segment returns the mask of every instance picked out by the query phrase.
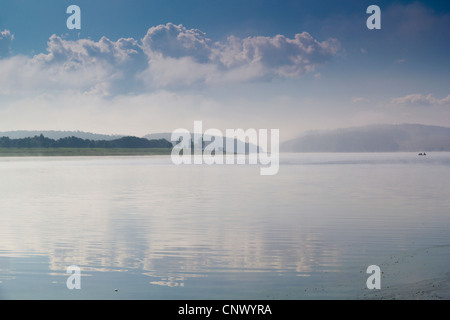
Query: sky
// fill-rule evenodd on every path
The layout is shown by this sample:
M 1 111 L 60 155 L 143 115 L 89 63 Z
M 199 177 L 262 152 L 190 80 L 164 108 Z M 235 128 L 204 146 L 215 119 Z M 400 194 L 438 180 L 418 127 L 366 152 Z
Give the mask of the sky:
M 204 129 L 280 129 L 280 140 L 288 140 L 310 130 L 322 130 L 381 123 L 396 124 L 405 123 L 450 126 L 450 40 L 450 3 L 446 1 L 383 1 L 345 0 L 341 1 L 261 0 L 229 1 L 203 0 L 141 0 L 137 1 L 99 0 L 0 0 L 0 131 L 19 130 L 77 130 L 98 133 L 142 136 L 150 133 L 171 132 L 178 128 L 193 129 L 194 120 L 202 120 Z M 365 11 L 372 4 L 380 7 L 381 29 L 368 29 L 366 23 L 371 14 Z M 65 12 L 70 5 L 77 5 L 81 11 L 80 29 L 68 29 L 66 22 L 72 14 Z

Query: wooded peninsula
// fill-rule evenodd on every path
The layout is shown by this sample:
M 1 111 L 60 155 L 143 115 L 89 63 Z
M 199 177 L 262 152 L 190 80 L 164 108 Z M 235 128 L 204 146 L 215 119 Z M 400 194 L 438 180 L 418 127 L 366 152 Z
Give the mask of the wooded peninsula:
M 173 146 L 170 142 L 165 139 L 155 139 L 151 140 L 144 138 L 129 136 L 111 140 L 96 140 L 84 139 L 72 136 L 58 139 L 50 139 L 41 134 L 38 136 L 14 139 L 7 137 L 0 137 L 0 156 L 92 156 L 115 155 L 147 155 L 170 154 Z

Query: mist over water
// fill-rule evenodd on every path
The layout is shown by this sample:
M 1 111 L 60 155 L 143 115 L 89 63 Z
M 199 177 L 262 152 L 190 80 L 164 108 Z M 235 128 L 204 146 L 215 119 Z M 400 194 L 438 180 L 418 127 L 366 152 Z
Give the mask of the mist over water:
M 366 293 L 367 266 L 375 264 L 388 273 L 391 258 L 439 248 L 441 258 L 426 267 L 410 261 L 419 279 L 448 273 L 450 245 L 450 169 L 450 153 L 434 153 L 421 158 L 414 153 L 358 153 L 324 154 L 281 154 L 279 173 L 273 176 L 260 176 L 258 165 L 173 165 L 169 156 L 132 157 L 0 158 L 0 299 L 74 299 L 263 299 L 356 298 Z M 66 287 L 67 269 L 72 264 L 81 268 L 81 290 L 70 290 Z M 397 278 L 390 277 L 383 280 L 383 286 L 393 284 Z

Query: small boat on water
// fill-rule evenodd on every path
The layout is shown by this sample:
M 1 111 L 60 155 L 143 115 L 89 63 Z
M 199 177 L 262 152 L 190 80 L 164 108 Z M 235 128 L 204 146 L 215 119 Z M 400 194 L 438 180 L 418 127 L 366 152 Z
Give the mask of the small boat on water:
M 422 156 L 426 156 L 426 155 L 425 151 L 424 153 L 420 153 L 417 155 Z

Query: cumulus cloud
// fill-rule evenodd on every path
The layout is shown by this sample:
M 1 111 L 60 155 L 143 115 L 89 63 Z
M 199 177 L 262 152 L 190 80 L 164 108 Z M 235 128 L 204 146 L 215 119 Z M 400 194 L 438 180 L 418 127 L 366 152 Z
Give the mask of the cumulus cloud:
M 189 86 L 195 84 L 215 84 L 227 82 L 260 81 L 276 77 L 287 78 L 298 77 L 329 61 L 340 49 L 340 43 L 334 39 L 319 41 L 306 32 L 296 34 L 292 39 L 282 35 L 271 37 L 250 37 L 243 39 L 231 36 L 225 42 L 212 42 L 203 31 L 169 23 L 150 28 L 142 39 L 124 38 L 113 41 L 105 37 L 97 41 L 86 39 L 70 41 L 55 35 L 51 36 L 47 45 L 47 52 L 30 57 L 17 56 L 0 59 L 0 73 L 5 76 L 0 81 L 0 87 L 3 93 L 25 90 L 72 90 L 86 92 L 101 92 L 106 95 L 114 95 L 168 87 Z M 9 31 L 2 31 L 0 41 L 5 46 L 11 44 L 7 40 L 13 38 Z
M 10 30 L 0 30 L 0 58 L 8 56 L 11 54 L 11 44 L 14 39 L 14 35 L 12 34 Z
M 297 77 L 315 69 L 315 67 L 330 60 L 340 49 L 340 45 L 338 41 L 334 39 L 330 39 L 322 42 L 317 41 L 308 32 L 303 32 L 290 39 L 282 35 L 278 35 L 274 37 L 250 37 L 240 40 L 235 37 L 229 37 L 227 43 L 221 44 L 216 44 L 216 57 L 228 68 L 237 66 L 248 65 L 254 65 L 263 69 L 264 75 L 272 75 L 286 77 Z
M 422 94 L 412 94 L 402 97 L 394 98 L 390 101 L 394 104 L 401 105 L 418 105 L 422 106 L 443 105 L 449 105 L 450 103 L 450 95 L 440 99 L 435 97 L 431 94 L 424 95 Z
M 206 37 L 205 33 L 195 29 L 188 30 L 183 25 L 168 24 L 150 28 L 142 40 L 143 48 L 149 58 L 149 68 L 145 73 L 144 79 L 150 80 L 153 85 L 188 84 L 199 82 L 212 83 L 250 81 L 268 79 L 275 77 L 290 78 L 297 77 L 314 70 L 317 66 L 327 62 L 340 51 L 340 44 L 335 38 L 320 42 L 306 32 L 298 34 L 292 39 L 279 35 L 272 37 L 250 37 L 242 39 L 230 35 L 225 42 L 214 42 Z
M 187 29 L 181 25 L 175 25 L 171 23 L 164 25 L 160 25 L 150 28 L 145 36 L 141 41 L 145 52 L 151 57 L 159 54 L 165 57 L 176 58 L 190 57 L 197 62 L 204 63 L 209 61 L 211 53 L 211 40 L 207 38 L 205 33 L 196 29 Z
M 64 90 L 72 90 L 86 92 L 97 91 L 121 93 L 126 90 L 133 90 L 132 85 L 137 85 L 135 75 L 148 65 L 146 56 L 137 40 L 123 38 L 116 41 L 112 41 L 104 37 L 97 41 L 82 39 L 75 41 L 69 41 L 53 34 L 49 40 L 47 46 L 47 53 L 41 53 L 30 58 L 23 56 L 15 56 L 0 60 L 0 71 L 5 77 L 0 78 L 0 86 L 2 93 L 15 93 L 35 91 L 41 92 L 45 90 L 55 91 Z

